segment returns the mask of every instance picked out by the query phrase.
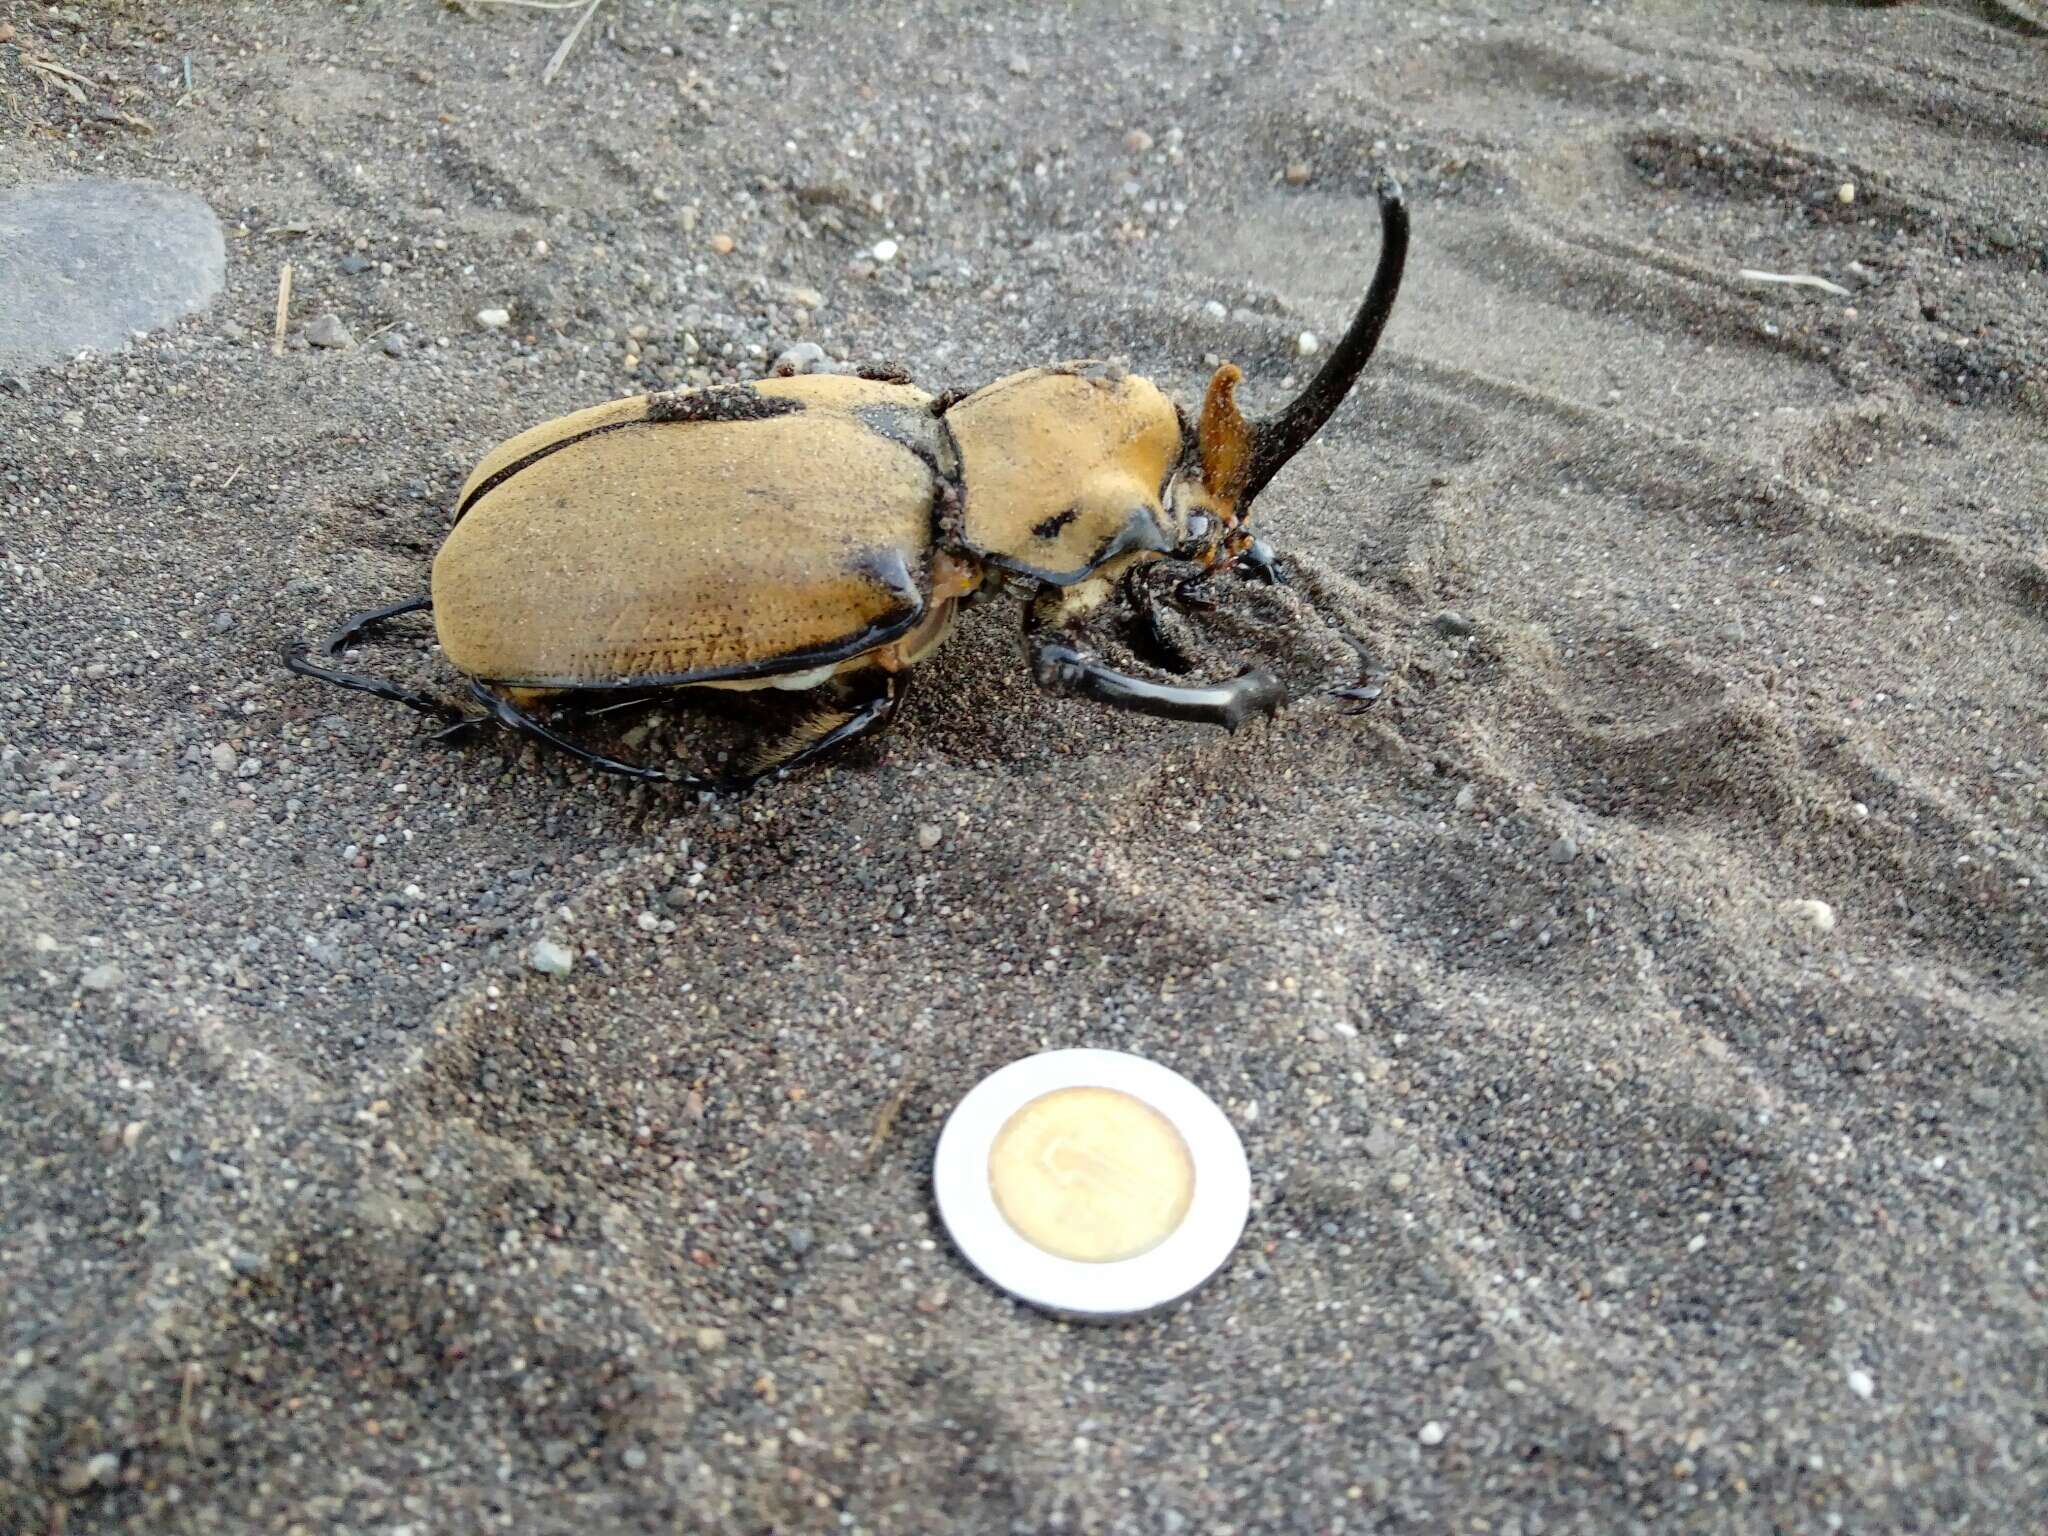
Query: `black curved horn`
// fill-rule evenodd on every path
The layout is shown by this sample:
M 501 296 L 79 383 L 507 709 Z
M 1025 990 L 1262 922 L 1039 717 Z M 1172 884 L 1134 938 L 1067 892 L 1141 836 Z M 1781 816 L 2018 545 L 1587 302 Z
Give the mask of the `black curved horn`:
M 1367 295 L 1337 347 L 1300 395 L 1278 415 L 1253 425 L 1253 456 L 1239 505 L 1249 503 L 1277 473 L 1326 423 L 1374 352 L 1388 319 L 1402 278 L 1409 234 L 1408 218 L 1401 189 L 1393 177 L 1385 177 L 1379 187 L 1383 237 L 1378 265 Z

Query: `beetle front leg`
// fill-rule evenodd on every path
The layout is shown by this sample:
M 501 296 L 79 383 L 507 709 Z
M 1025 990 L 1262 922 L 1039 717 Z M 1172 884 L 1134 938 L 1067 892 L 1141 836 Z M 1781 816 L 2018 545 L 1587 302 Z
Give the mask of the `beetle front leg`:
M 1253 668 L 1224 683 L 1192 686 L 1157 683 L 1110 668 L 1086 649 L 1073 629 L 1045 627 L 1038 602 L 1026 608 L 1026 642 L 1035 680 L 1050 693 L 1083 696 L 1110 706 L 1164 718 L 1218 725 L 1231 732 L 1254 714 L 1274 715 L 1284 701 L 1284 690 L 1276 677 L 1265 668 Z
M 1194 661 L 1181 641 L 1168 626 L 1161 612 L 1160 600 L 1146 579 L 1148 570 L 1139 566 L 1126 576 L 1123 587 L 1135 620 L 1126 631 L 1127 641 L 1143 659 L 1172 673 L 1185 674 L 1193 670 Z
M 1269 585 L 1288 585 L 1287 580 L 1278 568 L 1275 551 L 1263 539 L 1252 539 L 1238 557 L 1237 566 L 1240 575 L 1247 580 L 1258 579 Z

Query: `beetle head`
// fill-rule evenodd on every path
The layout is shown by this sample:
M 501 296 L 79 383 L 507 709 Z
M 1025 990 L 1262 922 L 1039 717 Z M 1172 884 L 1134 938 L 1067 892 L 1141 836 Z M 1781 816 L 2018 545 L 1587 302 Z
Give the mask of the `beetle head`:
M 1378 189 L 1384 239 L 1371 287 L 1344 336 L 1303 392 L 1275 417 L 1248 422 L 1237 406 L 1234 392 L 1243 375 L 1234 364 L 1223 363 L 1211 379 L 1195 431 L 1193 475 L 1177 476 L 1173 497 L 1176 516 L 1185 533 L 1177 554 L 1209 568 L 1227 568 L 1240 558 L 1253 541 L 1249 526 L 1253 501 L 1277 473 L 1326 423 L 1373 353 L 1390 314 L 1402 276 L 1408 240 L 1408 218 L 1399 185 L 1387 177 Z

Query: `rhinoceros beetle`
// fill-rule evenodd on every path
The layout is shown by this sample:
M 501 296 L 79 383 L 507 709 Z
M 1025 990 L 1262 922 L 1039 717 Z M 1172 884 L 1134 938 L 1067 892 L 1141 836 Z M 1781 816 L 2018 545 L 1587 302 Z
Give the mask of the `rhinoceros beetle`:
M 1010 586 L 1024 588 L 1026 650 L 1040 686 L 1146 714 L 1231 728 L 1282 703 L 1280 682 L 1263 668 L 1206 687 L 1153 681 L 1107 667 L 1082 641 L 1080 627 L 1140 565 L 1168 558 L 1190 563 L 1199 580 L 1229 569 L 1276 579 L 1270 551 L 1248 530 L 1253 500 L 1334 412 L 1376 347 L 1400 286 L 1409 230 L 1399 186 L 1381 186 L 1382 249 L 1370 288 L 1344 336 L 1302 394 L 1274 418 L 1248 423 L 1234 402 L 1240 369 L 1219 366 L 1194 424 L 1154 383 L 1098 361 L 1072 362 L 1018 372 L 961 397 L 933 397 L 897 373 L 811 374 L 619 399 L 534 427 L 490 451 L 463 485 L 425 597 L 352 617 L 316 648 L 296 641 L 284 653 L 291 670 L 395 701 L 448 722 L 448 735 L 493 719 L 611 773 L 714 790 L 739 790 L 885 727 L 901 705 L 909 670 L 943 640 L 958 614 Z M 811 693 L 820 707 L 737 772 L 705 777 L 626 762 L 579 745 L 533 715 L 534 704 L 568 694 L 597 702 L 668 689 L 787 690 Z M 338 669 L 343 652 L 385 619 L 430 609 L 442 654 L 467 680 L 466 703 Z

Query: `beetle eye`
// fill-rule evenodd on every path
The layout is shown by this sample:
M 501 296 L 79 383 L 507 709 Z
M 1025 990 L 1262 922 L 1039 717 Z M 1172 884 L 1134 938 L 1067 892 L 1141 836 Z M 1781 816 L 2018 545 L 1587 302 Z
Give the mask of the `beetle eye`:
M 1188 536 L 1195 539 L 1203 538 L 1207 536 L 1210 526 L 1210 520 L 1208 515 L 1198 513 L 1192 515 L 1188 518 L 1186 527 Z

